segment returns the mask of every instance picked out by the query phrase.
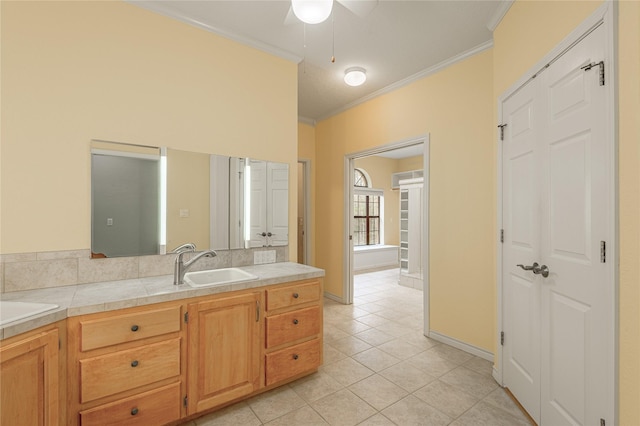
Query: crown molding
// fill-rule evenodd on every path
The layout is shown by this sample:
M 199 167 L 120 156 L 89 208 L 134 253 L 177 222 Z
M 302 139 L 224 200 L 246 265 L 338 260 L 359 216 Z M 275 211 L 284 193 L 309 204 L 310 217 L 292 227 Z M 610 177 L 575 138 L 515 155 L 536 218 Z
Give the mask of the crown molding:
M 302 116 L 298 116 L 298 122 L 301 123 L 309 125 L 313 127 L 317 126 L 316 125 L 316 120 L 311 118 Z
M 428 68 L 374 92 L 364 97 L 343 106 L 327 114 L 317 118 L 315 121 L 317 122 L 321 121 L 345 111 L 363 103 L 371 100 L 380 96 L 391 92 L 436 73 L 452 65 L 493 47 L 493 40 L 490 40 Z
M 499 4 L 494 14 L 489 21 L 486 26 L 492 33 L 495 30 L 514 2 L 514 0 L 502 0 Z
M 297 64 L 301 62 L 303 58 L 292 53 L 268 44 L 246 37 L 241 36 L 188 17 L 167 8 L 160 2 L 154 2 L 153 9 L 143 1 L 123 0 L 127 3 L 144 9 L 188 24 L 204 30 L 213 33 L 222 37 L 256 49 L 292 62 Z

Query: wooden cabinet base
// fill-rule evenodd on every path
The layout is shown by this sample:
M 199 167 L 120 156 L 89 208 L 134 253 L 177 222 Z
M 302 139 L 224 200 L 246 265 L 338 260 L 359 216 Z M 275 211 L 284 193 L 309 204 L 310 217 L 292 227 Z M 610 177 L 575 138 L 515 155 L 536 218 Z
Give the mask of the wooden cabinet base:
M 267 354 L 266 357 L 266 386 L 279 382 L 308 371 L 312 371 L 318 368 L 321 362 L 321 347 L 319 338 L 310 341 Z
M 12 343 L 4 344 L 0 348 L 0 425 L 54 425 L 58 423 L 58 331 L 55 329 L 33 335 Z
M 173 384 L 118 401 L 80 412 L 80 418 L 82 426 L 136 425 L 160 425 L 177 420 L 181 417 L 180 394 L 180 382 Z

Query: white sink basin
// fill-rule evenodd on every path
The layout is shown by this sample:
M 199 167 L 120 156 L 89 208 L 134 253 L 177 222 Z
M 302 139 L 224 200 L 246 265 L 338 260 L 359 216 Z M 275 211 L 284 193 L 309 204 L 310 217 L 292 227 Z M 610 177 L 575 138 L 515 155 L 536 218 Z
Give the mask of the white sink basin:
M 185 273 L 184 282 L 193 287 L 208 287 L 254 280 L 258 279 L 258 277 L 239 268 L 226 268 L 222 269 L 219 269 Z
M 0 301 L 0 325 L 4 325 L 16 321 L 54 309 L 58 308 L 58 305 L 53 304 L 35 303 L 8 301 Z

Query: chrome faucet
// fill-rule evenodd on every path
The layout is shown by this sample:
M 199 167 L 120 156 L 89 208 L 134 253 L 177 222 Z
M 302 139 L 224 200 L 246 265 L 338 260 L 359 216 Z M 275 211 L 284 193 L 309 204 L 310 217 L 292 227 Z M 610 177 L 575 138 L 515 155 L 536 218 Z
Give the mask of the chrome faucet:
M 209 257 L 211 258 L 217 256 L 217 253 L 213 250 L 207 250 L 200 253 L 193 258 L 189 261 L 185 262 L 183 260 L 183 256 L 188 251 L 183 251 L 179 252 L 176 258 L 174 272 L 174 285 L 180 285 L 184 283 L 184 276 L 185 274 L 195 262 L 204 257 Z

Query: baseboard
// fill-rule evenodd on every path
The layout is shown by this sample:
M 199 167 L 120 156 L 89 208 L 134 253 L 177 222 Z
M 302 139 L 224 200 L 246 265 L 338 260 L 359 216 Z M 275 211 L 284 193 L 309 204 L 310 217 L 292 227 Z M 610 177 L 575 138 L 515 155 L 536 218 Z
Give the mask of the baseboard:
M 500 373 L 497 369 L 496 370 L 495 364 L 492 369 L 492 376 L 496 381 L 498 384 L 502 386 L 502 377 Z
M 429 331 L 429 337 L 434 340 L 444 343 L 461 350 L 489 361 L 494 363 L 494 354 L 485 350 L 461 341 L 439 333 L 434 331 Z
M 381 265 L 373 267 L 367 267 L 358 269 L 354 269 L 354 275 L 375 272 L 392 269 L 396 269 L 399 267 L 397 263 L 393 263 L 395 264 L 389 264 Z
M 325 291 L 323 296 L 339 303 L 346 304 L 346 303 L 343 298 L 332 293 L 327 292 Z

